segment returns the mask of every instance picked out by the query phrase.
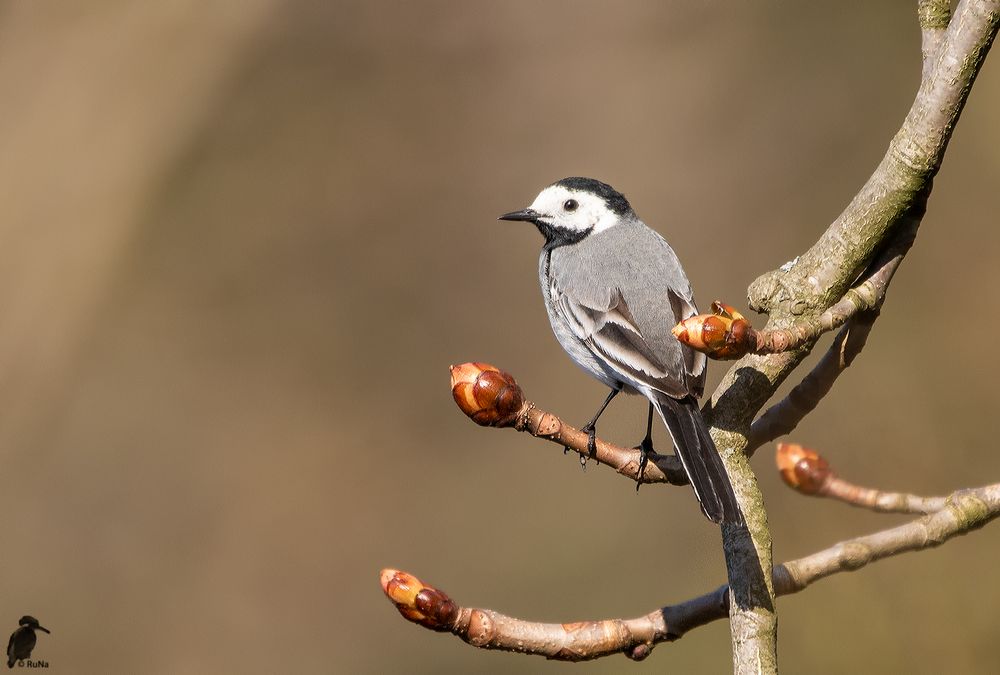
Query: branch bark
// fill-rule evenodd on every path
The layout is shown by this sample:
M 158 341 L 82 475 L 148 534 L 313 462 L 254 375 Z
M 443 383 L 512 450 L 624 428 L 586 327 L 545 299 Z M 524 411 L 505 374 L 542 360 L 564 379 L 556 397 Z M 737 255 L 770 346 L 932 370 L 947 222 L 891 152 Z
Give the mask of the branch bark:
M 591 453 L 588 447 L 588 434 L 565 423 L 556 415 L 541 409 L 530 401 L 526 401 L 514 426 L 517 430 L 529 433 L 533 436 L 554 442 L 564 448 L 577 452 L 582 460 L 593 459 L 612 468 L 622 475 L 638 483 L 669 483 L 675 485 L 684 485 L 689 483 L 686 473 L 678 458 L 674 455 L 650 454 L 646 466 L 641 475 L 639 471 L 641 457 L 639 449 L 620 446 L 596 438 L 596 452 Z

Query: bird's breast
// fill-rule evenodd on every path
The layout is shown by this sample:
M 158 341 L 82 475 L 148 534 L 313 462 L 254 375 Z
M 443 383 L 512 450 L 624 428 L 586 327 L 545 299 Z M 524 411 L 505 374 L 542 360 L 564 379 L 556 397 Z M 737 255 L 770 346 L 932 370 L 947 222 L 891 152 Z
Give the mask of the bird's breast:
M 540 257 L 539 272 L 540 284 L 546 311 L 553 332 L 559 344 L 577 366 L 609 387 L 617 389 L 622 388 L 623 384 L 607 366 L 597 358 L 587 344 L 574 334 L 566 322 L 556 309 L 553 294 L 551 267 L 553 263 L 550 251 L 544 251 Z

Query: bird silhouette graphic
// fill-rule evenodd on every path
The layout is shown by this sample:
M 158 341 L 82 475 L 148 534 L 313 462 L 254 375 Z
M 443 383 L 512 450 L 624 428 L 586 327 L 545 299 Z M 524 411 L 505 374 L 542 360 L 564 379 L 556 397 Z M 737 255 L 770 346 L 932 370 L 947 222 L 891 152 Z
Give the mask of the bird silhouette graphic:
M 11 634 L 8 644 L 7 652 L 8 658 L 7 662 L 8 668 L 12 668 L 17 661 L 29 659 L 37 640 L 35 629 L 50 633 L 48 629 L 41 626 L 36 618 L 26 615 L 19 620 L 19 627 Z

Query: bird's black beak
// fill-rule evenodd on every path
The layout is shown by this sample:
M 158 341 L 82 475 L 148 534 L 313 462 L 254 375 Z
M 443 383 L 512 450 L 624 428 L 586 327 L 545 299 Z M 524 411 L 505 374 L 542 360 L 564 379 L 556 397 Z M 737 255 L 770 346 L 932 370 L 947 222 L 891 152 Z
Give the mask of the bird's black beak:
M 51 632 L 47 629 L 40 625 L 39 624 L 36 628 L 45 632 L 48 634 L 51 634 Z
M 498 217 L 498 220 L 513 221 L 536 222 L 543 216 L 538 211 L 528 208 L 517 211 L 506 213 Z

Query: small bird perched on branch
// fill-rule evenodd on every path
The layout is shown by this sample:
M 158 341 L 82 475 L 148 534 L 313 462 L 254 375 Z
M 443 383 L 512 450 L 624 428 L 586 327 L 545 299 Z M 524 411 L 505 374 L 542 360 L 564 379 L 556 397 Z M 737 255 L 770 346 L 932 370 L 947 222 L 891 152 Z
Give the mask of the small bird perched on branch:
M 626 198 L 607 184 L 590 178 L 572 177 L 558 181 L 542 190 L 530 207 L 501 215 L 499 220 L 532 222 L 546 238 L 539 261 L 539 276 L 546 309 L 557 340 L 576 364 L 612 390 L 584 431 L 588 432 L 591 455 L 595 453 L 596 423 L 612 399 L 621 391 L 643 394 L 650 402 L 646 435 L 639 447 L 642 453 L 640 476 L 652 449 L 651 430 L 654 407 L 666 425 L 704 514 L 713 522 L 738 523 L 743 521 L 729 478 L 696 401 L 703 392 L 707 357 L 676 341 L 670 329 L 681 320 L 697 314 L 689 282 L 670 244 L 638 218 Z
M 19 621 L 19 627 L 10 636 L 7 649 L 8 659 L 7 664 L 10 669 L 19 661 L 29 659 L 37 641 L 35 630 L 39 630 L 50 633 L 48 629 L 40 625 L 39 621 L 31 616 L 25 615 Z

